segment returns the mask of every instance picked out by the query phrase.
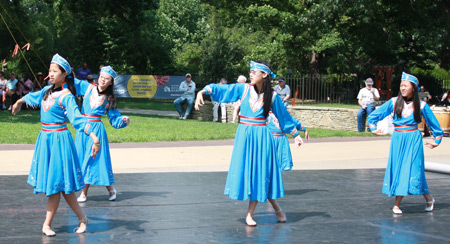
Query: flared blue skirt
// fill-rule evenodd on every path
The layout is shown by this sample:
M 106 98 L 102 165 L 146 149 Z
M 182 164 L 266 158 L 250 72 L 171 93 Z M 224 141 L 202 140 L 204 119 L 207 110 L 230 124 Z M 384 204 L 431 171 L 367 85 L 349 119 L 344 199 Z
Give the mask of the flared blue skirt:
M 273 139 L 273 147 L 276 153 L 277 158 L 276 160 L 278 164 L 282 171 L 289 171 L 292 169 L 293 165 L 292 156 L 290 148 L 288 139 L 286 135 L 282 136 L 274 136 Z
M 273 141 L 272 136 L 266 126 L 253 126 L 240 124 L 237 129 L 236 134 L 231 161 L 227 177 L 224 194 L 229 196 L 229 198 L 237 200 L 247 200 L 265 202 L 268 198 L 272 199 L 276 199 L 284 196 L 284 190 L 281 170 L 276 161 L 276 157 L 272 145 Z
M 91 156 L 92 152 L 93 141 L 90 137 L 85 134 L 81 132 L 77 132 L 75 142 L 76 140 L 76 148 L 78 153 L 78 157 L 81 163 L 81 167 L 84 179 L 85 184 L 108 186 L 112 185 L 114 182 L 113 172 L 112 167 L 108 140 L 105 128 L 102 122 L 91 122 L 94 134 L 98 137 L 100 142 L 101 148 L 97 155 L 96 155 L 95 159 Z
M 54 194 L 62 191 L 68 194 L 74 191 L 78 191 L 84 188 L 84 185 L 81 168 L 79 163 L 72 135 L 67 129 L 63 131 L 55 132 L 49 132 L 41 131 L 37 139 L 30 171 L 27 183 L 34 187 L 34 194 L 45 193 L 47 197 Z
M 421 132 L 417 130 L 410 132 L 394 132 L 391 140 L 388 164 L 386 169 L 382 192 L 390 196 L 420 195 L 429 193 L 428 186 L 425 178 L 423 142 Z

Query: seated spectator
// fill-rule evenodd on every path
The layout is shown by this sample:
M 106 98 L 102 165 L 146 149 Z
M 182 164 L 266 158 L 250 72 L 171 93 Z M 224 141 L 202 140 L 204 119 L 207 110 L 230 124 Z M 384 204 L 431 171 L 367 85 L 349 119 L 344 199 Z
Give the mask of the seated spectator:
M 87 67 L 87 63 L 85 63 L 84 62 L 83 67 L 79 68 L 76 73 L 76 77 L 81 80 L 86 80 L 88 75 L 92 73 L 91 72 Z
M 420 87 L 419 95 L 419 99 L 427 103 L 432 99 L 432 97 L 428 91 L 427 91 L 423 85 L 421 86 Z
M 191 74 L 187 73 L 185 76 L 185 81 L 181 82 L 180 86 L 179 87 L 179 91 L 182 92 L 181 96 L 174 101 L 174 105 L 180 116 L 179 119 L 181 119 L 186 120 L 188 117 L 193 106 L 195 98 L 195 91 L 196 87 L 195 82 L 191 80 Z M 182 111 L 181 104 L 184 104 L 182 103 L 187 103 L 187 107 L 185 112 Z
M 5 101 L 6 91 L 6 87 L 7 81 L 3 72 L 0 71 L 0 99 L 1 103 L 0 110 L 5 110 L 6 108 Z
M 226 123 L 226 103 L 221 103 L 213 101 L 212 100 L 213 104 L 213 122 L 217 122 L 218 120 L 218 111 L 219 105 L 221 108 L 221 117 L 222 123 Z M 219 83 L 221 85 L 225 85 L 227 84 L 227 80 L 224 78 L 222 78 Z
M 367 78 L 365 82 L 366 87 L 362 88 L 359 92 L 357 97 L 360 108 L 357 115 L 358 131 L 358 132 L 362 132 L 364 131 L 364 127 L 363 123 L 364 115 L 366 114 L 367 118 L 375 109 L 375 101 L 379 101 L 380 97 L 378 90 L 375 88 L 373 88 L 373 82 L 372 78 Z
M 238 116 L 240 109 L 241 101 L 239 98 L 239 100 L 234 103 L 233 102 L 234 109 L 233 114 L 233 118 L 232 123 L 236 123 L 237 122 L 236 120 Z M 241 75 L 238 78 L 237 82 L 240 83 L 246 83 L 247 79 L 245 76 Z
M 278 80 L 278 86 L 277 84 L 274 88 L 275 92 L 279 95 L 282 100 L 285 107 L 287 107 L 289 104 L 289 100 L 291 96 L 291 91 L 289 86 L 285 83 L 285 79 L 282 77 L 281 76 Z
M 32 91 L 33 91 L 33 83 L 29 77 L 27 76 L 24 78 L 20 78 L 17 85 L 17 89 L 16 94 L 17 94 L 19 98 L 26 95 L 27 94 Z
M 6 90 L 6 101 L 7 101 L 9 97 L 9 101 L 10 101 L 8 110 L 11 110 L 12 106 L 18 99 L 18 97 L 16 93 L 18 80 L 17 81 L 16 76 L 14 72 L 11 72 L 10 77 L 11 78 L 7 81 Z

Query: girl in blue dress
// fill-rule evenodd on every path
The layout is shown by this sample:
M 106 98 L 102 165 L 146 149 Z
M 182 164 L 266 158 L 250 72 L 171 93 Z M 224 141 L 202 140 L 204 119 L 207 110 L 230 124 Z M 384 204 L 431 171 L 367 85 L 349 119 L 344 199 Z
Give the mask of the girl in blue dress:
M 100 72 L 97 84 L 92 84 L 86 81 L 75 79 L 75 86 L 77 94 L 84 96 L 81 111 L 82 115 L 87 118 L 95 133 L 98 137 L 103 148 L 99 153 L 96 158 L 92 158 L 90 149 L 92 142 L 83 132 L 77 132 L 76 137 L 76 147 L 78 154 L 78 158 L 82 165 L 82 170 L 84 178 L 85 187 L 78 198 L 78 202 L 86 202 L 88 190 L 90 185 L 99 185 L 106 186 L 109 193 L 109 200 L 113 202 L 116 198 L 117 192 L 112 186 L 114 182 L 108 139 L 104 125 L 101 121 L 101 115 L 107 114 L 111 125 L 117 129 L 126 127 L 130 121 L 127 116 L 122 116 L 117 109 L 116 99 L 114 95 L 114 80 L 117 76 L 116 72 L 109 66 L 103 66 Z
M 271 112 L 269 112 L 269 116 L 267 120 L 267 126 L 272 135 L 273 139 L 273 147 L 275 152 L 277 156 L 277 161 L 282 171 L 290 171 L 293 166 L 293 161 L 288 139 L 285 133 L 281 129 L 279 122 L 275 115 Z M 298 120 L 294 120 L 296 121 L 296 127 L 298 131 L 304 131 L 306 140 L 309 140 L 309 134 L 307 130 L 305 125 L 304 127 Z
M 376 123 L 393 113 L 394 115 L 393 123 L 395 128 L 391 140 L 389 159 L 383 184 L 382 192 L 391 197 L 395 195 L 395 201 L 393 209 L 394 214 L 402 214 L 400 204 L 404 196 L 411 195 L 423 195 L 427 202 L 425 210 L 428 212 L 433 211 L 435 201 L 429 191 L 425 177 L 424 166 L 424 159 L 423 142 L 421 133 L 418 129 L 418 125 L 421 121 L 422 115 L 432 131 L 435 138 L 435 142 L 425 142 L 425 146 L 431 149 L 435 148 L 441 143 L 443 132 L 436 118 L 428 105 L 424 102 L 419 100 L 418 89 L 418 78 L 404 72 L 401 79 L 399 96 L 391 99 L 370 114 L 368 121 L 370 130 L 375 134 L 381 135 L 382 131 L 376 130 Z
M 246 217 L 246 224 L 250 226 L 257 226 L 253 218 L 253 214 L 258 202 L 265 202 L 269 200 L 273 207 L 280 222 L 286 222 L 286 217 L 275 199 L 284 197 L 284 190 L 281 170 L 276 161 L 276 156 L 272 145 L 273 139 L 266 125 L 268 115 L 271 110 L 280 120 L 280 126 L 283 132 L 292 134 L 295 138 L 295 145 L 300 146 L 303 142 L 296 127 L 296 122 L 290 115 L 284 106 L 280 98 L 273 90 L 271 86 L 271 77 L 277 76 L 271 70 L 270 64 L 264 61 L 251 62 L 250 69 L 250 76 L 251 84 L 243 83 L 232 84 L 227 86 L 212 84 L 207 86 L 197 94 L 195 106 L 197 110 L 204 104 L 203 94 L 211 95 L 212 100 L 224 103 L 235 102 L 241 98 L 241 112 L 240 123 L 237 128 L 231 161 L 224 192 L 229 198 L 243 201 L 249 199 L 249 205 Z
M 12 112 L 14 116 L 19 112 L 23 102 L 31 106 L 35 106 L 40 105 L 41 109 L 40 117 L 42 129 L 38 136 L 36 143 L 30 172 L 28 178 L 28 183 L 34 187 L 34 194 L 45 193 L 48 198 L 48 203 L 45 221 L 42 230 L 43 234 L 49 236 L 56 236 L 55 232 L 51 228 L 51 224 L 58 207 L 60 200 L 61 192 L 69 205 L 79 218 L 79 223 L 76 233 L 81 233 L 86 232 L 87 218 L 80 207 L 78 203 L 74 192 L 81 190 L 84 186 L 83 178 L 76 151 L 72 135 L 67 129 L 66 120 L 68 119 L 76 130 L 89 135 L 92 140 L 92 151 L 91 156 L 95 157 L 100 149 L 100 145 L 99 140 L 92 130 L 92 126 L 88 122 L 80 113 L 74 97 L 75 90 L 73 84 L 73 74 L 70 65 L 66 60 L 57 54 L 54 55 L 49 68 L 49 78 L 51 85 L 45 87 L 41 90 L 36 92 L 31 92 L 16 102 L 13 107 Z

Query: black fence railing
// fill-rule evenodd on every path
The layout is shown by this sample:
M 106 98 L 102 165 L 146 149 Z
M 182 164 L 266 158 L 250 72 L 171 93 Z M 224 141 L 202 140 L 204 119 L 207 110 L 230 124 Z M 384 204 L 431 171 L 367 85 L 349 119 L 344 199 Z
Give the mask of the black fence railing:
M 286 84 L 290 86 L 291 90 L 291 97 L 296 99 L 296 103 L 356 103 L 356 97 L 360 88 L 360 83 L 355 77 L 325 76 L 313 77 L 305 75 L 306 76 L 292 77 L 288 77 L 286 80 Z
M 311 104 L 324 103 L 357 104 L 357 97 L 359 90 L 365 86 L 364 82 L 355 76 L 341 75 L 325 75 L 317 76 L 301 75 L 303 76 L 286 77 L 286 83 L 291 89 L 291 97 L 295 99 L 296 104 L 313 103 Z M 450 89 L 450 81 L 446 80 L 436 80 L 430 81 L 424 80 L 421 82 L 433 97 L 432 104 L 439 104 L 438 97 L 441 97 L 444 90 L 446 89 Z M 221 77 L 199 76 L 194 76 L 193 79 L 196 83 L 198 91 L 206 85 L 212 83 L 218 83 Z M 399 89 L 399 84 L 392 83 L 392 97 L 397 96 Z M 380 94 L 382 102 L 386 100 L 386 94 Z M 228 83 L 235 83 L 237 80 L 228 80 Z M 382 85 L 386 86 L 385 81 Z M 387 89 L 387 87 L 382 87 L 383 89 Z

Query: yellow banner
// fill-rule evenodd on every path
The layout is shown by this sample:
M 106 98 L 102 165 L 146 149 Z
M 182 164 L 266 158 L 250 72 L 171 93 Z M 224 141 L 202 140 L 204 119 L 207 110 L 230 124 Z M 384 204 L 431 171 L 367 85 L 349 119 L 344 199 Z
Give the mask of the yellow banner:
M 151 75 L 133 75 L 129 78 L 128 82 L 127 87 L 128 92 L 132 98 L 153 98 L 157 90 L 157 83 L 155 78 Z

